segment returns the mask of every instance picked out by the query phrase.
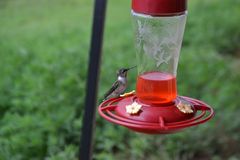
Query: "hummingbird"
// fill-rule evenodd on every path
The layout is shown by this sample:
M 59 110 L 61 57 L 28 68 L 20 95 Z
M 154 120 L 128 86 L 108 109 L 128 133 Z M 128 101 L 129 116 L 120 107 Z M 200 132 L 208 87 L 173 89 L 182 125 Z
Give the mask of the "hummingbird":
M 123 94 L 126 89 L 127 85 L 127 72 L 132 69 L 136 67 L 135 65 L 134 67 L 128 68 L 122 68 L 117 71 L 117 79 L 113 84 L 111 88 L 106 92 L 104 96 L 104 100 L 106 100 L 110 98 L 114 98 L 118 97 L 122 94 Z

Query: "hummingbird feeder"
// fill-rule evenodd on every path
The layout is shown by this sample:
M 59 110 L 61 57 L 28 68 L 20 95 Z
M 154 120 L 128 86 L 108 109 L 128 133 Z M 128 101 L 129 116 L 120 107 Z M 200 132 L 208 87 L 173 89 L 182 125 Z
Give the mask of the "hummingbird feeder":
M 187 6 L 187 0 L 132 0 L 132 15 L 134 23 L 135 35 L 135 40 L 138 74 L 136 86 L 136 94 L 134 93 L 121 97 L 108 99 L 100 104 L 98 111 L 101 116 L 107 120 L 113 123 L 124 126 L 135 131 L 150 134 L 164 134 L 177 132 L 185 128 L 204 123 L 213 117 L 214 113 L 213 109 L 205 103 L 199 100 L 192 98 L 178 95 L 177 90 L 176 77 L 179 57 L 183 36 L 187 14 L 186 4 Z

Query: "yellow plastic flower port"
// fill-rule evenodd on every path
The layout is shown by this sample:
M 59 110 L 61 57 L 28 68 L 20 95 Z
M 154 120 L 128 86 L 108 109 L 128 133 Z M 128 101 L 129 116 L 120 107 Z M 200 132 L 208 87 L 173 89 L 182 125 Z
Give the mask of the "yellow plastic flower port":
M 186 103 L 180 102 L 177 106 L 177 107 L 181 112 L 186 113 L 193 113 L 193 111 L 191 105 Z
M 132 103 L 131 105 L 127 105 L 126 108 L 126 112 L 130 114 L 137 114 L 140 110 L 142 106 L 143 105 L 141 105 L 136 102 Z

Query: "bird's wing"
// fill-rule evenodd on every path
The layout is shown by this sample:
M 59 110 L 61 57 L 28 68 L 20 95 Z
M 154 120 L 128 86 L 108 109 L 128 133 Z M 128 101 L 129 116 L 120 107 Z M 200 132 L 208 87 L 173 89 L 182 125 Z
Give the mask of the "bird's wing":
M 110 89 L 105 93 L 104 98 L 105 99 L 115 90 L 118 88 L 119 84 L 119 82 L 117 81 L 115 81 Z

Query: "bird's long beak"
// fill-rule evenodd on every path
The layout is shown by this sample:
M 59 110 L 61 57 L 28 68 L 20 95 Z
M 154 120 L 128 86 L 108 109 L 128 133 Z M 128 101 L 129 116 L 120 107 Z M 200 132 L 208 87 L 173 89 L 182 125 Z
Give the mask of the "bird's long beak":
M 134 66 L 129 68 L 128 67 L 127 71 L 132 69 L 138 66 Z

